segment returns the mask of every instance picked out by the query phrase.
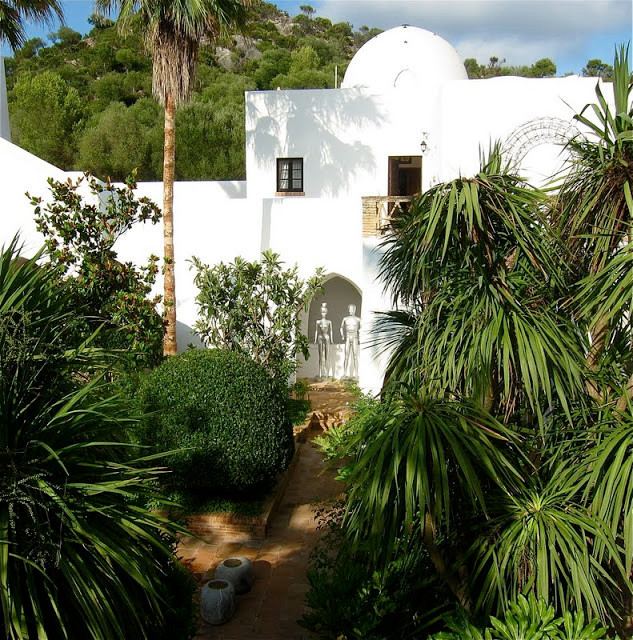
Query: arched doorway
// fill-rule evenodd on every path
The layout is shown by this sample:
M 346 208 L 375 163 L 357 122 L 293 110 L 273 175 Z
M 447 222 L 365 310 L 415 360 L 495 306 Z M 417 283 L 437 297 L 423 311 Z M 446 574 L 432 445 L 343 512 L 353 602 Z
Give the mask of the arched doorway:
M 318 352 L 314 343 L 316 328 L 316 323 L 321 317 L 321 303 L 327 303 L 328 313 L 327 318 L 332 322 L 333 336 L 334 343 L 330 351 L 330 367 L 331 375 L 336 378 L 342 377 L 344 353 L 344 347 L 340 331 L 343 318 L 348 315 L 348 307 L 352 304 L 356 306 L 356 315 L 361 318 L 362 310 L 362 295 L 360 289 L 350 280 L 337 274 L 331 274 L 325 278 L 323 294 L 316 296 L 311 302 L 304 327 L 304 331 L 309 338 L 310 348 L 310 359 L 306 362 L 300 362 L 297 374 L 300 377 L 314 378 L 318 376 Z

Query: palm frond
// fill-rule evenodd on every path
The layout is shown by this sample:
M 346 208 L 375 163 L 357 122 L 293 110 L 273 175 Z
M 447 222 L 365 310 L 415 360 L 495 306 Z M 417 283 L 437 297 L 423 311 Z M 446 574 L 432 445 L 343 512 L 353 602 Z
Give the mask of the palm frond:
M 393 546 L 404 531 L 423 526 L 428 513 L 438 531 L 450 531 L 453 509 L 455 482 L 476 510 L 486 513 L 485 481 L 501 484 L 516 482 L 518 473 L 503 452 L 514 441 L 514 435 L 489 415 L 469 403 L 433 398 L 422 391 L 416 392 L 406 386 L 398 385 L 389 392 L 380 410 L 366 422 L 350 444 L 350 451 L 358 451 L 349 476 L 348 506 L 343 522 L 353 546 L 369 541 L 377 557 L 390 558 Z
M 490 609 L 522 594 L 533 592 L 562 611 L 571 607 L 591 612 L 602 620 L 608 620 L 613 611 L 614 603 L 608 594 L 617 591 L 617 584 L 593 547 L 598 543 L 607 553 L 612 564 L 622 576 L 624 572 L 616 542 L 609 529 L 599 517 L 581 505 L 580 496 L 583 484 L 576 470 L 564 465 L 557 469 L 542 487 L 532 481 L 497 505 L 501 513 L 492 520 L 489 533 L 474 543 L 473 550 L 477 557 L 472 579 L 480 594 L 478 605 Z

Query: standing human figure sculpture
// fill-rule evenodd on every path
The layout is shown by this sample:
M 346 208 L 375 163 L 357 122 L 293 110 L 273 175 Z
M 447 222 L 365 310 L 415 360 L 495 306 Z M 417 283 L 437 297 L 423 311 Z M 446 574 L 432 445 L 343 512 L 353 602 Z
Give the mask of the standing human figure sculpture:
M 333 335 L 332 322 L 326 318 L 328 312 L 327 303 L 322 303 L 321 308 L 321 319 L 316 320 L 315 343 L 318 347 L 319 365 L 319 377 L 328 377 L 330 366 L 330 345 L 333 344 Z
M 351 303 L 348 307 L 349 315 L 343 318 L 340 330 L 344 345 L 344 377 L 357 378 L 358 374 L 359 342 L 360 325 L 361 325 L 360 319 L 355 315 L 356 311 L 356 306 Z

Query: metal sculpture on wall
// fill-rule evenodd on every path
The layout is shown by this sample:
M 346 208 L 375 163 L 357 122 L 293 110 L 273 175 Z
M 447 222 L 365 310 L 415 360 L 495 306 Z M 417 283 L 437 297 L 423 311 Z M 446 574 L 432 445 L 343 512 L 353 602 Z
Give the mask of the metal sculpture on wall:
M 326 302 L 321 304 L 321 319 L 316 321 L 316 327 L 314 343 L 317 344 L 319 360 L 319 377 L 328 377 L 330 373 L 330 347 L 333 343 L 333 335 L 332 322 L 326 318 L 328 311 Z
M 549 143 L 564 145 L 572 139 L 581 135 L 579 130 L 574 123 L 554 117 L 540 117 L 524 123 L 513 130 L 503 143 L 502 150 L 505 160 L 515 167 L 519 166 L 529 151 L 542 144 Z
M 348 307 L 349 315 L 343 318 L 340 330 L 344 345 L 344 377 L 351 378 L 358 378 L 359 342 L 360 327 L 361 325 L 360 319 L 355 315 L 356 311 L 356 306 L 351 303 Z

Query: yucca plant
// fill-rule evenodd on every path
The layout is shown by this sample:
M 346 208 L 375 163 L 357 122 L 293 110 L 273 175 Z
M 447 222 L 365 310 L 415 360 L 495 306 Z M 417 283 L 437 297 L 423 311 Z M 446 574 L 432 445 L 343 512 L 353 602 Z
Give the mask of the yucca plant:
M 519 475 L 502 450 L 513 445 L 514 434 L 482 409 L 469 402 L 434 397 L 426 391 L 399 385 L 388 392 L 388 398 L 349 441 L 349 451 L 356 452 L 346 479 L 349 488 L 343 524 L 352 547 L 366 546 L 376 562 L 388 562 L 409 534 L 425 547 L 438 573 L 462 604 L 471 609 L 472 603 L 464 578 L 452 557 L 447 557 L 439 542 L 452 534 L 461 511 L 470 509 L 482 515 L 486 513 L 486 495 L 491 485 L 513 484 L 519 481 Z
M 4 632 L 7 639 L 84 638 L 104 639 L 161 637 L 161 627 L 174 603 L 166 587 L 179 568 L 172 552 L 177 528 L 143 507 L 149 498 L 161 501 L 152 488 L 157 472 L 147 461 L 132 459 L 139 454 L 118 440 L 133 420 L 116 397 L 111 396 L 102 374 L 109 354 L 91 348 L 89 342 L 69 351 L 64 339 L 75 317 L 64 287 L 59 287 L 34 259 L 18 261 L 18 244 L 14 241 L 0 255 L 0 490 L 0 599 Z
M 564 407 L 582 388 L 583 343 L 570 319 L 557 312 L 561 285 L 565 282 L 564 248 L 550 231 L 543 214 L 544 196 L 504 165 L 497 147 L 493 147 L 487 159 L 483 159 L 480 172 L 472 178 L 461 178 L 433 187 L 393 220 L 392 227 L 383 244 L 382 276 L 400 310 L 383 315 L 378 337 L 389 336 L 383 344 L 393 350 L 387 378 L 418 380 L 440 393 L 447 391 L 479 401 L 489 412 L 509 418 L 522 403 L 542 422 L 543 412 L 555 402 Z
M 349 493 L 343 523 L 349 548 L 362 549 L 361 561 L 373 550 L 376 565 L 407 551 L 407 544 L 426 549 L 438 576 L 472 617 L 464 627 L 436 637 L 453 639 L 606 638 L 607 633 L 593 618 L 623 638 L 633 637 L 633 358 L 631 354 L 633 296 L 633 140 L 632 79 L 624 47 L 616 54 L 613 109 L 597 86 L 597 101 L 577 116 L 589 133 L 570 144 L 572 168 L 552 198 L 534 189 L 504 163 L 494 147 L 477 175 L 436 185 L 395 216 L 382 246 L 382 276 L 397 310 L 382 315 L 376 341 L 391 353 L 380 405 L 348 445 L 355 454 L 345 473 Z M 483 631 L 474 623 L 491 615 L 499 619 Z M 504 607 L 510 599 L 517 602 L 505 616 Z M 541 626 L 545 613 L 554 629 Z M 340 562 L 350 561 L 346 546 Z
M 606 99 L 599 83 L 595 88 L 597 103 L 587 105 L 575 118 L 587 128 L 587 135 L 570 141 L 568 148 L 571 153 L 569 171 L 559 185 L 556 208 L 560 230 L 567 239 L 577 270 L 577 277 L 580 281 L 573 289 L 573 306 L 584 323 L 590 326 L 591 346 L 586 355 L 587 368 L 598 374 L 605 354 L 622 340 L 631 340 L 631 312 L 632 306 L 631 285 L 633 238 L 633 77 L 629 63 L 629 48 L 622 46 L 615 52 L 612 108 Z M 604 403 L 615 392 L 619 411 L 624 411 L 633 395 L 633 374 L 631 370 L 630 348 L 619 356 L 625 366 L 619 375 L 605 383 L 599 379 L 588 383 L 588 391 L 597 402 Z
M 485 528 L 487 533 L 473 543 L 473 553 L 476 558 L 471 578 L 479 595 L 477 608 L 498 611 L 508 599 L 516 599 L 523 593 L 531 593 L 555 605 L 557 612 L 576 607 L 604 620 L 614 613 L 617 602 L 608 595 L 619 590 L 612 573 L 625 574 L 616 542 L 603 520 L 581 502 L 582 478 L 568 461 L 554 469 L 551 475 L 542 472 L 511 493 L 497 498 L 495 505 L 496 515 Z M 598 545 L 602 551 L 595 552 Z

